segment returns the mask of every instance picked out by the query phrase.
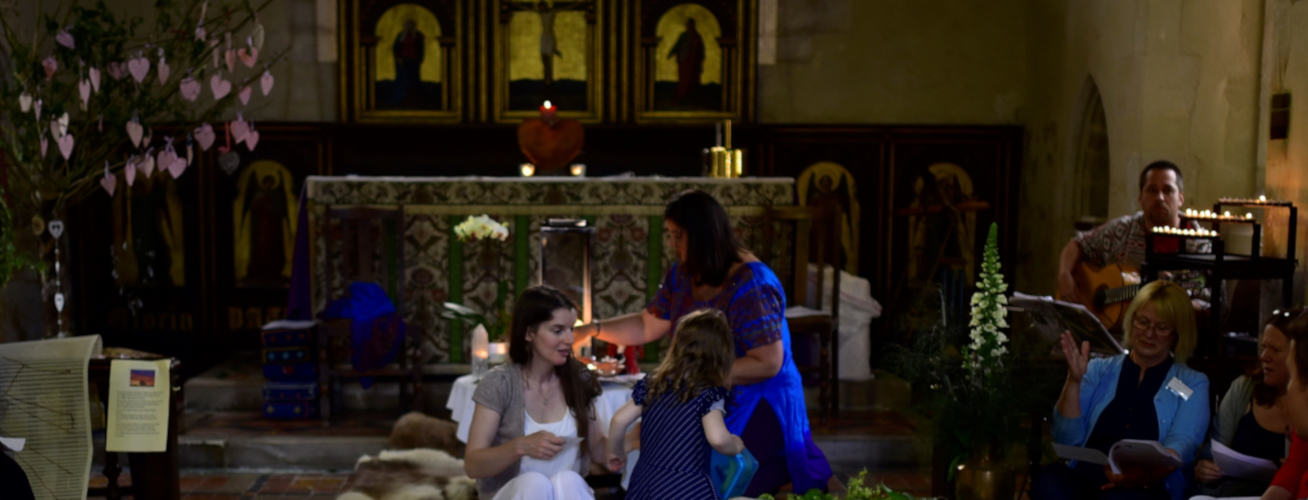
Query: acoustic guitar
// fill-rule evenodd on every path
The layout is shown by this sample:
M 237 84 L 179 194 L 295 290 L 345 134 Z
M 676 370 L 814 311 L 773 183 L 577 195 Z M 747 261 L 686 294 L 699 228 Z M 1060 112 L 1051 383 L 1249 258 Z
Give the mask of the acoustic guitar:
M 1128 306 L 1142 286 L 1139 271 L 1131 267 L 1114 264 L 1099 267 L 1083 262 L 1074 269 L 1072 275 L 1083 305 L 1090 311 L 1095 314 L 1108 330 L 1117 331 Z

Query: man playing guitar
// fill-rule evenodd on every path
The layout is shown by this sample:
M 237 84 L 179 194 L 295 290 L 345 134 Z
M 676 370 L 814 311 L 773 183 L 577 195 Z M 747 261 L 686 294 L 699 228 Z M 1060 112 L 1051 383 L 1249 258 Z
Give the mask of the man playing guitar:
M 1139 176 L 1139 202 L 1142 210 L 1132 215 L 1123 216 L 1107 222 L 1091 231 L 1080 234 L 1068 242 L 1061 253 L 1059 262 L 1058 283 L 1059 298 L 1064 301 L 1087 304 L 1093 311 L 1085 283 L 1078 283 L 1074 276 L 1086 263 L 1091 267 L 1100 268 L 1112 265 L 1120 266 L 1123 271 L 1138 271 L 1144 262 L 1146 234 L 1156 226 L 1182 227 L 1180 211 L 1184 201 L 1184 182 L 1180 168 L 1168 161 L 1156 161 L 1146 166 Z M 1203 274 L 1186 272 L 1169 277 L 1183 286 L 1195 297 L 1203 287 Z M 1206 240 L 1193 240 L 1188 242 L 1186 251 L 1192 253 L 1211 253 L 1211 243 Z M 1167 240 L 1157 242 L 1159 252 L 1175 252 L 1177 248 L 1163 248 Z M 1200 301 L 1196 301 L 1197 309 L 1207 306 Z

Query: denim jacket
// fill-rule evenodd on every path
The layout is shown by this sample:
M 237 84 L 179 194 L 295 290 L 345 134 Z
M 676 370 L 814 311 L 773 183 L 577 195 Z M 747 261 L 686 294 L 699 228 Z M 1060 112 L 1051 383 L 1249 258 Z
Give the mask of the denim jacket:
M 1192 466 L 1197 451 L 1203 443 L 1210 419 L 1208 380 L 1205 375 L 1176 361 L 1171 367 L 1154 399 L 1155 408 L 1159 421 L 1159 440 L 1165 447 L 1176 451 L 1185 464 L 1167 477 L 1164 483 L 1173 500 L 1184 499 L 1185 485 L 1184 468 Z M 1083 447 L 1087 442 L 1099 417 L 1113 399 L 1126 355 L 1122 355 L 1091 360 L 1081 383 L 1080 402 L 1081 416 L 1074 418 L 1064 417 L 1054 408 L 1052 435 L 1056 443 Z M 1178 379 L 1194 392 L 1185 400 L 1167 387 L 1174 378 Z

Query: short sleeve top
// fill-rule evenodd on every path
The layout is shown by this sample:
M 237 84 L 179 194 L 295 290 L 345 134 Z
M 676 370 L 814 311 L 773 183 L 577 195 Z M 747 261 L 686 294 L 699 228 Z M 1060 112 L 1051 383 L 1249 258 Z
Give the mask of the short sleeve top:
M 785 297 L 781 283 L 771 269 L 761 262 L 744 263 L 725 281 L 722 291 L 714 297 L 704 301 L 696 300 L 693 294 L 693 279 L 686 274 L 678 262 L 668 271 L 658 292 L 646 309 L 656 317 L 674 322 L 685 315 L 698 309 L 711 308 L 724 312 L 733 331 L 737 357 L 743 356 L 746 351 L 781 340 L 784 323 Z

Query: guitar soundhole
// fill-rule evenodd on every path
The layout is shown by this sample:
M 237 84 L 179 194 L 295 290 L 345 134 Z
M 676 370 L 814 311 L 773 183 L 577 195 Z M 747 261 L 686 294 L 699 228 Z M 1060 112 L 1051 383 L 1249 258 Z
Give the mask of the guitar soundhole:
M 1096 309 L 1102 310 L 1105 306 L 1107 301 L 1106 297 L 1107 287 L 1105 286 L 1097 287 L 1093 296 L 1093 302 Z

